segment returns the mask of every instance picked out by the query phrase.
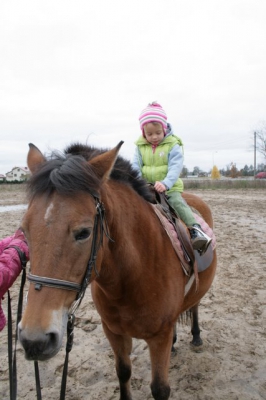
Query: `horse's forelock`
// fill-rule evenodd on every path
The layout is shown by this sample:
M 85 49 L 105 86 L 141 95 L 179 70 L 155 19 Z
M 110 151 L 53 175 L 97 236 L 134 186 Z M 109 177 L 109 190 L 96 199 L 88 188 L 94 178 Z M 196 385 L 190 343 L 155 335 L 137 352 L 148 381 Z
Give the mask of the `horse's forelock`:
M 76 155 L 65 155 L 53 154 L 51 158 L 41 165 L 38 171 L 34 173 L 28 182 L 28 193 L 30 198 L 36 195 L 45 193 L 49 195 L 55 191 L 61 194 L 70 195 L 80 191 L 87 192 L 93 195 L 98 195 L 100 183 L 99 178 L 96 176 L 91 167 L 82 156 Z

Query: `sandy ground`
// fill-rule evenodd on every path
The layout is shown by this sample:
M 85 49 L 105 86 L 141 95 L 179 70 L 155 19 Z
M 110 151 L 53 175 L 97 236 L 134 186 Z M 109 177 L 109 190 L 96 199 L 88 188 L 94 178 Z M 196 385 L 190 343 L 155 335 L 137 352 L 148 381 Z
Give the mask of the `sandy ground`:
M 239 190 L 231 189 L 227 191 L 215 190 L 193 190 L 212 207 L 215 223 L 215 232 L 217 237 L 218 271 L 212 287 L 202 302 L 200 310 L 200 322 L 204 344 L 200 352 L 194 352 L 190 347 L 190 327 L 186 325 L 178 325 L 178 341 L 176 345 L 177 353 L 172 356 L 169 376 L 171 388 L 171 399 L 192 400 L 198 399 L 203 400 L 217 399 L 226 400 L 255 400 L 266 399 L 266 289 L 265 285 L 266 265 L 266 215 L 265 206 L 266 190 L 259 189 Z M 112 352 L 108 343 L 103 334 L 99 316 L 94 308 L 89 289 L 77 315 L 74 344 L 70 357 L 69 372 L 66 399 L 112 400 L 119 399 L 118 383 L 115 372 Z M 150 380 L 150 367 L 148 350 L 145 342 L 135 340 L 132 355 L 132 391 L 134 400 L 152 399 L 149 386 Z M 63 348 L 55 358 L 40 365 L 43 399 L 52 400 L 59 398 L 61 376 L 65 353 Z M 25 360 L 22 349 L 18 347 L 18 399 L 35 400 L 34 368 L 32 363 Z M 7 347 L 7 332 L 6 328 L 0 333 L 0 399 L 9 399 Z M 0 212 L 0 238 L 12 234 L 19 224 L 24 211 Z M 24 200 L 24 194 L 19 192 L 4 192 L 0 190 L 0 206 L 4 204 L 21 204 Z M 20 278 L 12 288 L 13 310 L 15 310 Z M 7 304 L 6 298 L 3 303 L 5 309 Z

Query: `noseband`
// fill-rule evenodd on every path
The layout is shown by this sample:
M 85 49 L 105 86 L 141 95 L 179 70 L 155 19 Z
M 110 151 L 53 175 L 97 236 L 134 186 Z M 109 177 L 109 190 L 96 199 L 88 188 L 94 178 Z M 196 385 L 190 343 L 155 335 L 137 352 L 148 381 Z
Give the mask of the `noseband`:
M 81 288 L 81 284 L 78 284 L 73 282 L 45 277 L 38 276 L 33 274 L 29 273 L 27 277 L 30 283 L 35 283 L 35 290 L 41 290 L 42 286 L 55 287 L 53 288 L 63 289 L 67 290 L 80 292 Z
M 96 260 L 98 251 L 103 242 L 103 232 L 107 236 L 109 240 L 112 240 L 109 235 L 108 228 L 105 216 L 105 209 L 103 204 L 98 197 L 94 197 L 96 205 L 96 213 L 94 222 L 92 242 L 91 251 L 90 257 L 87 266 L 86 271 L 81 284 L 69 281 L 45 277 L 40 276 L 29 273 L 27 277 L 30 283 L 35 284 L 35 290 L 41 291 L 42 287 L 44 286 L 67 290 L 71 291 L 75 291 L 78 293 L 76 299 L 72 305 L 68 315 L 73 315 L 79 306 L 84 296 L 87 287 L 90 281 L 93 268 L 97 277 L 99 274 L 96 267 Z

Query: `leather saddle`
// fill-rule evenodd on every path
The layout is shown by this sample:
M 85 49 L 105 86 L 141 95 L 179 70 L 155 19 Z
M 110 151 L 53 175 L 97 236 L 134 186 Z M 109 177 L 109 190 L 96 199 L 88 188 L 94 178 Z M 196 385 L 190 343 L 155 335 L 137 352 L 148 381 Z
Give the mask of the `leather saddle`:
M 156 204 L 163 216 L 170 222 L 171 222 L 175 229 L 183 251 L 184 257 L 189 267 L 187 271 L 187 275 L 191 275 L 194 270 L 195 256 L 190 237 L 189 231 L 168 201 L 165 193 L 158 193 L 151 184 L 151 190 L 154 196 L 154 204 Z
M 183 269 L 186 275 L 190 278 L 194 273 L 196 281 L 198 281 L 198 272 L 202 272 L 209 267 L 212 261 L 213 257 L 213 250 L 210 245 L 208 249 L 202 256 L 197 250 L 194 250 L 192 246 L 190 234 L 188 229 L 168 201 L 165 193 L 159 193 L 154 189 L 153 185 L 149 185 L 154 199 L 154 203 L 156 207 L 160 212 L 173 226 L 175 230 L 182 249 L 182 255 L 177 250 L 177 253 L 182 264 Z M 156 211 L 157 215 L 159 213 Z

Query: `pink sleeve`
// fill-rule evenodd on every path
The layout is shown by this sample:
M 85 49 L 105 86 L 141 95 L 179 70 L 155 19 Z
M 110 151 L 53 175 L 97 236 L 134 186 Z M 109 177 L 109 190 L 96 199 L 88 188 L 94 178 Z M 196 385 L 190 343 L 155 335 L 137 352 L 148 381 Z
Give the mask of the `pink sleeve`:
M 15 235 L 14 233 L 14 235 L 7 237 L 6 238 L 1 240 L 0 243 L 0 258 L 1 256 L 1 255 L 4 250 L 9 244 L 13 239 Z
M 2 240 L 0 243 L 0 300 L 6 292 L 12 285 L 20 273 L 22 268 L 21 261 L 18 253 L 15 248 L 6 248 L 6 247 L 14 245 L 21 249 L 25 254 L 27 259 L 29 259 L 29 253 L 27 243 L 20 239 L 24 239 L 24 235 L 20 231 L 16 231 L 15 234 Z
M 22 268 L 21 265 L 20 259 L 17 251 L 13 248 L 9 248 L 9 249 L 4 250 L 2 254 L 0 256 L 0 300 L 3 296 L 12 285 L 20 273 Z

